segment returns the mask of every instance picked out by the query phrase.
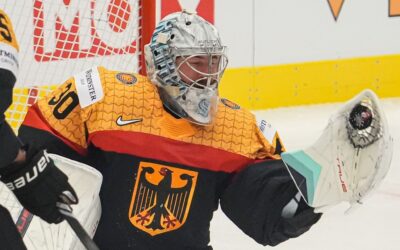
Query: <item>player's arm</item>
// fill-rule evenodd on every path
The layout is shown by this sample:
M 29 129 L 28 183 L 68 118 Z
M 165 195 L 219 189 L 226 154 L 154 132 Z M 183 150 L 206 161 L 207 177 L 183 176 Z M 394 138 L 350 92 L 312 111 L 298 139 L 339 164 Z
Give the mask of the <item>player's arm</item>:
M 19 49 L 18 45 L 11 22 L 7 15 L 0 9 L 0 136 L 1 140 L 0 147 L 0 168 L 10 164 L 17 156 L 20 149 L 21 145 L 14 133 L 12 129 L 6 121 L 5 116 L 6 111 L 12 103 L 12 93 L 18 72 L 19 63 L 18 62 L 18 53 Z
M 21 140 L 27 143 L 33 142 L 40 147 L 46 147 L 49 152 L 62 155 L 68 158 L 80 161 L 84 161 L 87 150 L 87 139 L 88 135 L 87 131 L 86 122 L 89 118 L 96 104 L 102 97 L 102 88 L 99 68 L 92 68 L 68 79 L 54 91 L 50 94 L 42 98 L 34 105 L 29 109 L 22 125 L 19 130 L 19 136 Z
M 40 99 L 37 103 L 30 107 L 22 125 L 19 130 L 19 136 L 24 143 L 28 146 L 27 160 L 33 170 L 42 163 L 50 164 L 50 169 L 55 169 L 53 160 L 44 153 L 42 149 L 46 149 L 51 153 L 59 154 L 66 157 L 84 162 L 84 157 L 87 147 L 87 132 L 85 124 L 90 115 L 95 102 L 99 100 L 101 96 L 97 95 L 99 99 L 93 98 L 93 91 L 97 91 L 96 94 L 102 91 L 99 73 L 96 67 L 70 78 L 66 81 L 50 94 Z M 61 171 L 57 171 L 52 177 L 54 187 L 48 187 L 56 196 L 52 194 L 48 195 L 42 197 L 41 204 L 53 204 L 58 197 L 61 190 L 71 191 L 63 196 L 67 203 L 76 203 L 77 199 L 75 193 L 67 182 L 67 178 Z M 16 188 L 18 184 L 13 176 L 14 181 L 8 181 L 7 184 L 10 188 Z M 54 222 L 58 222 L 57 218 L 50 214 L 46 221 Z M 45 187 L 46 182 L 40 181 L 38 177 L 37 183 L 35 187 Z M 34 205 L 36 205 L 28 199 L 30 198 L 28 188 L 21 194 L 26 194 L 25 198 Z M 34 213 L 35 207 L 29 206 L 21 202 L 29 210 Z M 40 158 L 34 154 L 30 154 L 30 148 L 33 152 L 38 151 L 42 157 Z M 59 215 L 58 212 L 53 215 Z M 81 88 L 77 87 L 79 84 Z
M 282 160 L 267 160 L 248 166 L 233 177 L 231 183 L 225 190 L 221 198 L 221 207 L 225 214 L 243 231 L 248 235 L 261 244 L 274 246 L 291 238 L 297 237 L 310 229 L 320 218 L 322 214 L 316 214 L 313 209 L 309 207 L 299 195 L 298 191 L 286 169 Z
M 257 153 L 256 158 L 264 158 L 264 159 L 248 166 L 234 175 L 230 183 L 221 196 L 221 205 L 222 209 L 233 222 L 247 234 L 261 244 L 274 246 L 290 238 L 297 237 L 310 229 L 310 227 L 318 221 L 321 215 L 314 213 L 313 209 L 308 206 L 301 197 L 284 164 L 280 157 L 280 155 L 285 149 L 277 132 L 265 119 L 257 119 L 259 130 L 255 127 L 255 133 L 262 148 Z
M 72 137 L 62 137 L 62 131 L 58 131 L 60 124 L 51 118 L 58 117 L 71 118 L 69 122 L 78 126 L 84 126 L 80 119 L 82 110 L 71 100 L 70 95 L 74 101 L 76 92 L 70 79 L 50 95 L 41 100 L 29 109 L 23 125 L 20 129 L 20 137 L 24 145 L 22 149 L 26 152 L 26 156 L 19 159 L 1 169 L 0 168 L 1 179 L 9 189 L 13 191 L 22 205 L 34 214 L 39 216 L 43 219 L 50 223 L 57 223 L 61 221 L 63 217 L 58 210 L 57 203 L 75 204 L 79 201 L 74 190 L 70 185 L 68 181 L 68 177 L 55 165 L 53 160 L 48 156 L 46 150 L 53 152 L 55 147 L 62 148 L 60 145 L 69 144 L 74 145 Z M 72 129 L 78 137 L 81 130 L 72 125 L 66 126 Z M 31 126 L 37 128 L 36 131 L 26 129 L 27 123 Z M 55 140 L 59 140 L 62 143 L 56 143 Z M 72 119 L 70 115 L 75 115 Z
M 319 219 L 320 215 L 313 212 L 315 208 L 322 209 L 333 206 L 344 201 L 351 205 L 362 204 L 363 199 L 376 188 L 387 174 L 391 161 L 393 149 L 393 140 L 390 135 L 385 115 L 375 94 L 369 90 L 365 90 L 348 102 L 331 117 L 327 126 L 317 141 L 306 149 L 282 153 L 283 160 L 265 161 L 248 167 L 234 177 L 233 181 L 222 196 L 221 205 L 227 215 L 248 234 L 261 243 L 274 245 L 287 239 L 298 236 L 308 230 Z M 268 206 L 268 215 L 263 213 Z
M 44 151 L 36 148 L 33 144 L 27 145 L 22 145 L 5 119 L 5 112 L 12 103 L 12 94 L 18 71 L 18 44 L 12 28 L 11 22 L 4 12 L 0 10 L 0 141 L 0 180 L 5 183 L 8 188 L 12 190 L 22 205 L 32 212 L 48 222 L 59 222 L 63 219 L 56 206 L 58 202 L 73 204 L 78 201 L 74 191 L 68 182 L 68 178 L 55 166 L 52 160 L 48 158 Z
M 39 148 L 46 148 L 48 152 L 66 156 L 68 158 L 76 160 L 81 160 L 86 153 L 85 123 L 82 119 L 81 115 L 84 111 L 80 108 L 73 78 L 70 78 L 50 94 L 40 99 L 39 101 L 29 108 L 24 120 L 19 129 L 18 134 L 20 139 L 25 143 L 30 144 L 34 144 Z

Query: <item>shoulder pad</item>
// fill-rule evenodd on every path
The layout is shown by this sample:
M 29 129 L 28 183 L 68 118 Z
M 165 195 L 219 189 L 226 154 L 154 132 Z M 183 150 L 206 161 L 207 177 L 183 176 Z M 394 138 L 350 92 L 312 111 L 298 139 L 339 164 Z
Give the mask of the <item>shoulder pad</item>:
M 74 76 L 75 83 L 77 92 L 79 98 L 79 102 L 82 109 L 93 104 L 101 100 L 104 96 L 102 84 L 100 74 L 97 67 L 92 68 L 84 71 Z

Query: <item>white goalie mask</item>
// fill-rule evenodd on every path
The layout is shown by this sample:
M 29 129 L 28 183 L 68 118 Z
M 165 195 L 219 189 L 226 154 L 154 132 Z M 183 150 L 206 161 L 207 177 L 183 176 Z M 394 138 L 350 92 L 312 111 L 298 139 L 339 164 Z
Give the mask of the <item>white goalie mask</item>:
M 149 78 L 158 88 L 161 99 L 165 107 L 178 116 L 201 125 L 206 125 L 211 124 L 217 109 L 218 101 L 218 85 L 227 64 L 226 47 L 222 46 L 218 32 L 214 26 L 202 18 L 195 14 L 184 11 L 169 15 L 162 20 L 160 22 L 155 29 L 150 43 L 145 46 L 145 55 L 147 74 Z

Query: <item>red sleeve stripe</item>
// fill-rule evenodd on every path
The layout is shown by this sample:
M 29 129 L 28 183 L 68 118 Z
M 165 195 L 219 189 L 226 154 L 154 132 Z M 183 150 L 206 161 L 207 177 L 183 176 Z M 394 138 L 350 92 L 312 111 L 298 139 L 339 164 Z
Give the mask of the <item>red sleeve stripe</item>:
M 206 146 L 182 142 L 154 135 L 136 132 L 116 131 L 100 131 L 90 134 L 89 141 L 102 150 L 133 155 L 135 156 L 169 162 L 215 171 L 221 171 L 231 173 L 241 169 L 255 160 L 238 154 L 231 153 L 227 151 Z
M 72 142 L 60 134 L 48 124 L 45 118 L 44 118 L 36 104 L 29 108 L 23 123 L 24 126 L 28 126 L 34 128 L 44 131 L 46 131 L 50 133 L 64 142 L 64 143 L 77 152 L 82 155 L 86 155 L 87 154 L 87 150 L 83 147 L 73 142 Z

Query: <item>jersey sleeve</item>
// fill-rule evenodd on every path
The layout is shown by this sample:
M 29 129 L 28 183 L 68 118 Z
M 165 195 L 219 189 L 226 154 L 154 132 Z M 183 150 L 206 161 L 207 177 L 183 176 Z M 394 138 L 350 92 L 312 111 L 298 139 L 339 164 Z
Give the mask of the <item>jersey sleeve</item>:
M 18 59 L 19 46 L 16 38 L 12 24 L 10 19 L 5 12 L 0 9 L 0 68 L 8 70 L 12 72 L 15 78 L 17 77 L 19 64 Z
M 280 156 L 285 150 L 277 130 L 263 118 L 257 117 L 254 123 L 254 131 L 257 148 L 255 151 L 254 162 L 246 166 L 239 171 L 232 174 L 231 179 L 226 186 L 220 197 L 220 203 L 223 211 L 240 229 L 259 243 L 263 245 L 267 245 L 274 246 L 290 238 L 297 237 L 309 229 L 312 225 L 318 221 L 320 215 L 315 215 L 311 209 L 304 203 L 302 207 L 307 213 L 307 219 L 302 223 L 293 223 L 281 216 L 283 208 L 295 197 L 298 191 Z
M 298 191 L 286 169 L 282 160 L 265 160 L 248 166 L 233 177 L 229 185 L 224 191 L 221 197 L 220 203 L 223 211 L 240 229 L 260 244 L 274 246 L 291 238 L 297 237 L 307 231 L 320 219 L 321 215 L 314 213 L 312 208 L 308 207 L 303 200 L 300 208 L 296 211 L 300 216 L 288 219 L 281 216 L 283 208 L 295 197 Z
M 5 119 L 5 111 L 8 109 L 12 102 L 12 98 L 13 88 L 15 83 L 18 70 L 18 45 L 11 22 L 7 14 L 0 9 L 0 168 L 6 166 L 12 162 L 13 162 L 17 155 L 21 145 L 13 130 L 12 129 Z
M 269 159 L 281 159 L 280 154 L 286 150 L 279 135 L 276 129 L 269 123 L 264 119 L 258 116 L 255 121 L 254 128 L 254 132 L 256 139 L 261 146 L 255 153 L 254 159 L 258 160 Z
M 89 118 L 92 111 L 96 104 L 102 97 L 102 86 L 99 68 L 93 68 L 79 74 L 69 79 L 49 95 L 41 99 L 29 109 L 26 117 L 19 131 L 20 138 L 26 143 L 31 142 L 47 149 L 51 152 L 56 153 L 62 152 L 64 156 L 71 157 L 63 151 L 67 147 L 80 154 L 85 156 L 88 145 L 87 142 L 87 136 L 86 122 Z M 76 157 L 71 158 L 76 159 Z

